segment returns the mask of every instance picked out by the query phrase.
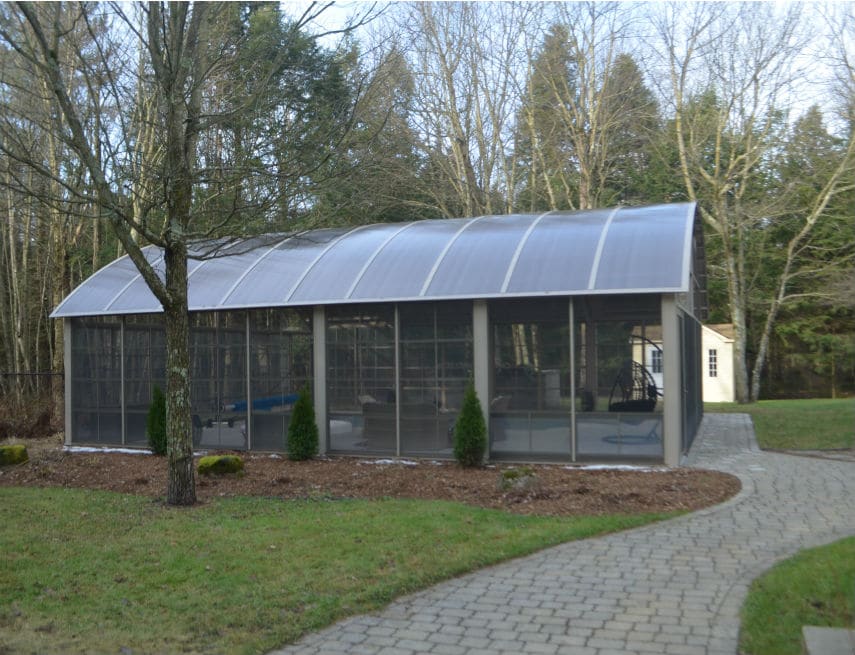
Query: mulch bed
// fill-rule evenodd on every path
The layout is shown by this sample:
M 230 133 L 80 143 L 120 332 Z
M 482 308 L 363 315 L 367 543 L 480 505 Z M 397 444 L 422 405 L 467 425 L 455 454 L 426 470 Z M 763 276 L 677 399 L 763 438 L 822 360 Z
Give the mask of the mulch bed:
M 401 498 L 442 499 L 525 514 L 550 515 L 588 515 L 695 510 L 722 502 L 740 491 L 739 478 L 720 472 L 688 468 L 635 470 L 573 468 L 561 465 L 532 465 L 538 483 L 528 490 L 502 491 L 499 487 L 500 472 L 511 464 L 466 470 L 451 462 L 369 459 L 345 457 L 321 458 L 306 462 L 291 462 L 282 456 L 240 453 L 245 461 L 245 475 L 238 477 L 197 477 L 197 496 L 202 503 L 216 497 L 247 495 L 293 499 L 316 498 Z M 25 486 L 86 488 L 161 497 L 165 494 L 167 469 L 165 458 L 139 454 L 66 452 L 57 438 L 27 441 L 30 462 L 0 469 L 0 486 Z

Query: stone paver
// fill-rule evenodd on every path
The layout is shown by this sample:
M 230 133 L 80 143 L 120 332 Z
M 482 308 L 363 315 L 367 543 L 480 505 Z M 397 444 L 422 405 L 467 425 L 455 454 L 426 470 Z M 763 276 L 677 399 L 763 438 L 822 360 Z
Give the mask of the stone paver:
M 740 609 L 751 580 L 776 562 L 804 548 L 824 544 L 855 533 L 855 463 L 762 452 L 757 448 L 750 420 L 745 414 L 707 415 L 686 464 L 730 472 L 742 479 L 741 494 L 722 505 L 663 523 L 600 538 L 569 543 L 449 581 L 397 601 L 378 614 L 350 618 L 269 655 L 357 652 L 381 655 L 512 653 L 592 655 L 624 654 L 705 655 L 735 655 L 737 648 Z

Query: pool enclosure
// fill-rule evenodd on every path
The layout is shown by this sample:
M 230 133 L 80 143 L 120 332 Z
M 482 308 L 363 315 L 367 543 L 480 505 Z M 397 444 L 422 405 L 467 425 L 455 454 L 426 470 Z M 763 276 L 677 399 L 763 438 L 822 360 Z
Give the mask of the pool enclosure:
M 282 450 L 295 395 L 306 384 L 312 389 L 324 453 L 451 458 L 454 425 L 467 381 L 474 381 L 489 427 L 489 458 L 522 461 L 652 461 L 675 465 L 690 444 L 701 418 L 700 375 L 700 321 L 705 311 L 705 276 L 702 231 L 692 203 L 655 206 L 381 224 L 257 238 L 228 246 L 214 258 L 192 260 L 189 267 L 192 429 L 195 446 L 206 449 Z M 165 342 L 160 306 L 128 258 L 123 257 L 103 268 L 74 290 L 52 314 L 65 321 L 66 441 L 71 444 L 146 446 L 145 423 L 153 387 L 165 385 Z M 151 246 L 143 251 L 156 268 L 162 268 L 161 251 Z

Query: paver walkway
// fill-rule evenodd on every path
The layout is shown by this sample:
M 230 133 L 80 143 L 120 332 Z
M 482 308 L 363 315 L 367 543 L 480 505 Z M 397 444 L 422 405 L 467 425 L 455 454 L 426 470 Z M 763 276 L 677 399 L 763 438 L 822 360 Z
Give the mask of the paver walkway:
M 674 520 L 600 538 L 565 544 L 449 581 L 397 601 L 378 614 L 353 617 L 270 655 L 345 653 L 381 655 L 462 655 L 531 653 L 589 655 L 666 653 L 676 655 L 734 655 L 737 650 L 739 611 L 750 581 L 778 560 L 807 547 L 823 544 L 855 533 L 855 463 L 761 452 L 756 445 L 749 416 L 741 414 L 706 415 L 688 464 L 730 472 L 742 479 L 743 492 L 724 504 Z

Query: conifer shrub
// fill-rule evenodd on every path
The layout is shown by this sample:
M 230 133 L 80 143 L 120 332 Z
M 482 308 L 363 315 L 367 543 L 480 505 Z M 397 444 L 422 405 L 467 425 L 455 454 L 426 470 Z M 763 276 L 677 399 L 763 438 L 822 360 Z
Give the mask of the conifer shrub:
M 455 458 L 459 464 L 465 467 L 473 467 L 482 465 L 487 446 L 487 432 L 481 406 L 472 381 L 467 386 L 464 396 L 463 403 L 455 425 L 453 450 Z
M 318 453 L 319 437 L 314 408 L 308 386 L 304 386 L 301 390 L 294 406 L 287 433 L 286 448 L 289 459 L 296 461 L 301 461 L 310 459 Z
M 13 465 L 23 463 L 28 461 L 28 452 L 26 446 L 22 445 L 4 445 L 0 447 L 0 466 L 7 465 Z
M 200 458 L 198 466 L 198 474 L 207 476 L 216 475 L 241 474 L 244 469 L 244 463 L 243 459 L 235 455 L 213 455 Z
M 166 403 L 164 394 L 159 387 L 155 386 L 152 392 L 152 401 L 148 411 L 146 427 L 146 432 L 149 446 L 153 454 L 158 455 L 165 455 L 167 451 L 166 420 Z

